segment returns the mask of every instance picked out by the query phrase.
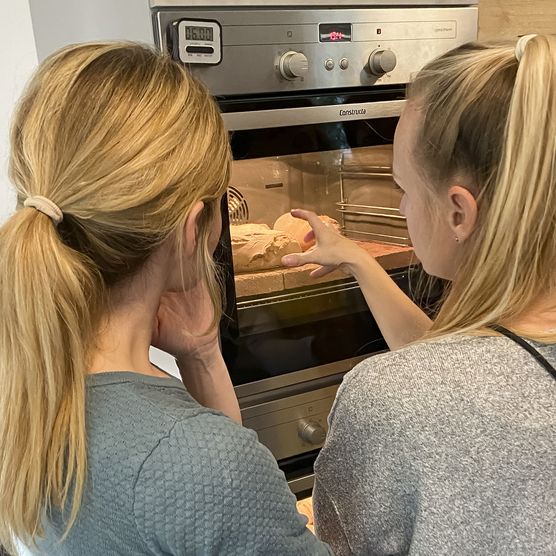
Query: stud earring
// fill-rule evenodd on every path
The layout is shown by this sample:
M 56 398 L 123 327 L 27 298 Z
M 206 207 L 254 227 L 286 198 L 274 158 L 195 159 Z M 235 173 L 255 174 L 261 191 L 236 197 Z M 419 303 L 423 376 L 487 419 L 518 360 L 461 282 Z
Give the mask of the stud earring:
M 457 244 L 458 243 L 460 242 L 460 238 L 457 236 L 455 236 L 455 240 Z

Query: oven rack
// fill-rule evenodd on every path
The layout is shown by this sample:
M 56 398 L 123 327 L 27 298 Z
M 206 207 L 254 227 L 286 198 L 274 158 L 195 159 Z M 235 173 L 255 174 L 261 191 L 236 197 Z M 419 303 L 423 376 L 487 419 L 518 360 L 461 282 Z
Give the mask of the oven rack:
M 346 223 L 347 218 L 352 217 L 365 217 L 400 223 L 406 223 L 406 218 L 400 214 L 399 209 L 390 207 L 371 205 L 352 204 L 342 200 L 336 203 L 337 210 L 341 215 L 342 224 L 341 229 L 342 233 L 347 237 L 353 238 L 362 236 L 369 239 L 374 239 L 383 243 L 402 246 L 412 245 L 408 235 L 395 235 L 350 228 Z
M 348 224 L 350 217 L 372 219 L 378 219 L 377 223 L 391 223 L 398 227 L 402 224 L 404 230 L 408 230 L 404 225 L 406 218 L 401 215 L 398 208 L 368 204 L 349 203 L 344 179 L 359 180 L 387 179 L 393 180 L 392 166 L 376 164 L 372 165 L 352 164 L 346 164 L 343 153 L 339 173 L 340 177 L 340 201 L 336 203 L 337 211 L 341 216 L 341 230 L 344 235 L 353 239 L 360 238 L 373 239 L 387 244 L 403 246 L 411 245 L 409 235 L 399 235 L 383 233 L 379 231 L 372 231 L 356 229 Z
M 404 221 L 407 219 L 399 213 L 399 209 L 388 207 L 372 205 L 365 205 L 348 203 L 343 201 L 335 203 L 339 207 L 337 210 L 342 213 L 348 215 L 378 217 Z M 384 212 L 376 212 L 378 211 L 386 211 Z M 364 210 L 357 210 L 362 209 Z

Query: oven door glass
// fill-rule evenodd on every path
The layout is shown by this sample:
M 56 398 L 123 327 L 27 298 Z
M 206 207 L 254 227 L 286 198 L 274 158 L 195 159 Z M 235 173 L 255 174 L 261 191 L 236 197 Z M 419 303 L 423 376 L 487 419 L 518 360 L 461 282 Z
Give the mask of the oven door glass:
M 316 265 L 286 270 L 280 262 L 283 255 L 312 247 L 304 242 L 305 227 L 287 214 L 293 207 L 313 210 L 342 233 L 356 241 L 383 265 L 405 289 L 412 252 L 404 218 L 398 213 L 401 194 L 392 181 L 392 140 L 404 91 L 389 90 L 279 99 L 221 102 L 224 117 L 232 131 L 231 141 L 234 159 L 231 183 L 223 207 L 224 234 L 220 256 L 226 270 L 226 312 L 221 329 L 224 355 L 235 385 L 329 364 L 378 351 L 386 347 L 355 280 L 339 270 L 317 279 L 310 276 Z M 340 114 L 348 114 L 345 121 Z

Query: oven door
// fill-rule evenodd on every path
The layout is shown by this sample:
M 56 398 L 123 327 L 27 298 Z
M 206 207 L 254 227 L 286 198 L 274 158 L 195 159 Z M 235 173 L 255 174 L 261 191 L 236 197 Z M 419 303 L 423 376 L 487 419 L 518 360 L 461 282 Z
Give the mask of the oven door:
M 307 380 L 341 375 L 366 356 L 387 348 L 355 280 L 339 271 L 317 281 L 309 276 L 311 268 L 285 269 L 280 267 L 281 246 L 271 246 L 276 252 L 274 261 L 261 260 L 260 253 L 236 251 L 237 245 L 249 247 L 249 233 L 269 234 L 279 217 L 295 208 L 305 208 L 334 219 L 342 233 L 358 241 L 387 268 L 403 289 L 407 291 L 408 269 L 412 255 L 405 222 L 398 209 L 401 196 L 392 179 L 392 141 L 405 94 L 404 88 L 373 88 L 279 97 L 270 96 L 253 99 L 219 99 L 224 119 L 230 131 L 234 162 L 228 196 L 223 202 L 223 239 L 219 256 L 225 273 L 226 305 L 221 331 L 223 353 L 239 397 L 280 388 Z

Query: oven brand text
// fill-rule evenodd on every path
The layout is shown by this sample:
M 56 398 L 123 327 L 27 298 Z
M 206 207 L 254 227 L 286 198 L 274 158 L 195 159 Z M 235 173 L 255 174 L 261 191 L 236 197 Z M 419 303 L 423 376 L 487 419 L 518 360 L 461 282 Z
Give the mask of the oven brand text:
M 364 115 L 368 112 L 365 108 L 360 108 L 362 109 L 351 109 L 343 110 L 345 109 L 340 109 L 339 115 L 342 116 Z

